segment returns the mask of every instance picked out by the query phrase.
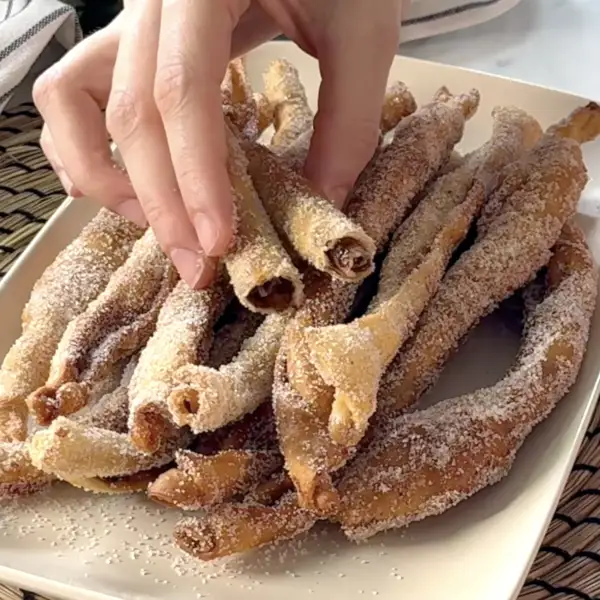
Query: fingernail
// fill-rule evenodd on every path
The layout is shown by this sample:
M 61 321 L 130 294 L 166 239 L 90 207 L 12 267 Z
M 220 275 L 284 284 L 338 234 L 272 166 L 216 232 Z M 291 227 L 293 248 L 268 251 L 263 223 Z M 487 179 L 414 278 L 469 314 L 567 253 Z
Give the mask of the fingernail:
M 219 255 L 220 229 L 216 221 L 204 213 L 203 213 L 195 217 L 194 224 L 198 237 L 200 243 L 204 251 L 208 257 Z
M 114 209 L 117 213 L 141 227 L 147 227 L 147 220 L 140 203 L 137 199 L 130 199 L 120 202 Z
M 344 187 L 337 187 L 326 190 L 325 194 L 328 199 L 339 209 L 343 208 L 347 200 L 348 194 L 348 189 Z
M 201 288 L 207 277 L 205 259 L 202 253 L 187 249 L 179 248 L 175 248 L 170 253 L 171 260 L 179 272 L 181 277 L 191 288 L 196 289 Z

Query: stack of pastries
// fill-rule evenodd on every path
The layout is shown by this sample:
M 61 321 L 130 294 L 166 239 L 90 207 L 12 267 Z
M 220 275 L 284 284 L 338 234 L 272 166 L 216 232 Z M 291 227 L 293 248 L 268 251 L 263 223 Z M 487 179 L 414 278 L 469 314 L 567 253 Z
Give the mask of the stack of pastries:
M 547 416 L 574 383 L 584 356 L 597 291 L 597 270 L 583 234 L 572 219 L 587 177 L 580 146 L 600 135 L 600 106 L 590 102 L 544 131 L 532 116 L 513 106 L 496 106 L 490 140 L 464 157 L 454 150 L 480 101 L 477 89 L 455 94 L 443 86 L 428 103 L 418 107 L 408 88 L 399 81 L 388 88 L 382 109 L 380 144 L 341 212 L 335 208 L 303 177 L 303 165 L 311 139 L 313 116 L 296 68 L 282 59 L 271 63 L 260 94 L 251 89 L 242 59 L 231 62 L 222 90 L 232 192 L 239 218 L 234 242 L 210 288 L 196 292 L 181 281 L 150 230 L 144 231 L 103 208 L 37 281 L 23 314 L 22 333 L 5 358 L 0 371 L 0 498 L 35 493 L 60 480 L 93 493 L 146 493 L 153 501 L 184 511 L 200 511 L 181 520 L 174 531 L 175 544 L 200 560 L 211 560 L 296 536 L 323 519 L 340 525 L 349 538 L 357 540 L 440 513 L 506 475 L 530 430 Z M 510 370 L 494 386 L 424 408 L 417 404 L 473 327 L 507 298 L 519 295 L 524 311 L 521 348 Z

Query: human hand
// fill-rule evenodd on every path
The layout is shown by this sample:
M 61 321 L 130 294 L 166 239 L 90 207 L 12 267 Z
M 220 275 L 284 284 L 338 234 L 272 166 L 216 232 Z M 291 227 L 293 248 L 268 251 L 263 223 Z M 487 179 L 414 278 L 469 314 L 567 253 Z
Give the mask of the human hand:
M 209 284 L 214 272 L 215 258 L 225 253 L 231 240 L 233 211 L 227 169 L 220 87 L 230 57 L 243 53 L 281 31 L 318 59 L 323 77 L 313 139 L 306 165 L 307 176 L 339 206 L 376 147 L 382 96 L 398 39 L 401 0 L 379 0 L 375 6 L 368 0 L 222 0 L 134 0 L 110 26 L 84 40 L 37 81 L 33 98 L 46 121 L 41 144 L 69 193 L 90 196 L 139 224 L 149 223 L 166 253 L 170 255 L 182 276 L 194 288 Z M 106 129 L 119 148 L 127 173 L 115 167 L 110 154 Z M 106 107 L 106 125 L 101 111 Z

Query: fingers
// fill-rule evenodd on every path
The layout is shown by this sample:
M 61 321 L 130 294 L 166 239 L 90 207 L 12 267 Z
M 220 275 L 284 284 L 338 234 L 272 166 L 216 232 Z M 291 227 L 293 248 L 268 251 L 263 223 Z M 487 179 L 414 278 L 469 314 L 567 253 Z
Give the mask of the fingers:
M 230 56 L 232 33 L 240 17 L 249 5 L 249 0 L 169 0 L 163 8 L 154 93 L 154 98 L 161 116 L 169 146 L 172 162 L 184 205 L 205 253 L 209 256 L 221 256 L 226 252 L 232 239 L 233 219 L 233 205 L 227 168 L 227 154 L 220 87 Z
M 243 55 L 265 42 L 271 40 L 282 32 L 277 24 L 264 10 L 257 2 L 253 2 L 240 18 L 238 23 L 234 30 L 231 45 L 231 58 L 235 58 Z
M 399 2 L 392 0 L 384 0 L 379 3 L 377 10 L 373 10 L 372 3 L 365 0 L 354 0 L 336 12 L 333 26 L 327 29 L 327 42 L 320 41 L 316 48 L 323 80 L 319 91 L 318 110 L 314 125 L 314 133 L 306 163 L 306 173 L 316 186 L 340 208 L 344 202 L 356 179 L 373 154 L 378 140 L 382 101 L 385 92 L 388 75 L 398 42 Z
M 48 126 L 45 124 L 42 129 L 40 137 L 40 145 L 50 164 L 57 175 L 61 183 L 67 194 L 75 198 L 81 197 L 83 195 L 81 191 L 75 187 L 66 170 L 61 160 L 56 151 Z
M 128 178 L 122 171 L 116 168 L 112 159 L 102 111 L 108 98 L 113 67 L 118 48 L 119 22 L 115 21 L 112 25 L 91 36 L 79 44 L 61 60 L 43 74 L 35 83 L 33 93 L 35 104 L 46 122 L 42 139 L 42 146 L 68 193 L 89 196 L 114 209 L 124 208 L 123 212 L 136 221 L 144 218 L 140 211 L 128 210 L 127 201 L 133 197 L 133 190 Z
M 153 94 L 162 10 L 162 0 L 140 0 L 129 5 L 128 27 L 122 32 L 112 83 L 112 90 L 107 109 L 107 127 L 116 143 L 144 213 L 162 248 L 171 258 L 184 280 L 192 287 L 202 287 L 208 284 L 212 278 L 214 266 L 204 255 L 182 200 L 161 118 L 153 99 Z

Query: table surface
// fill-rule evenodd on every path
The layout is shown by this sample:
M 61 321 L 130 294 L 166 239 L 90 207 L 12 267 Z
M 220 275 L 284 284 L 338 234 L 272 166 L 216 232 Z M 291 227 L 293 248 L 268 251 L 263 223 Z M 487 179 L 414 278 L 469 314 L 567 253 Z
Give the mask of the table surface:
M 459 31 L 401 45 L 399 53 L 403 55 L 470 68 L 564 90 L 595 100 L 600 100 L 600 70 L 598 64 L 600 53 L 600 0 L 522 0 L 520 4 L 503 15 L 488 22 Z

